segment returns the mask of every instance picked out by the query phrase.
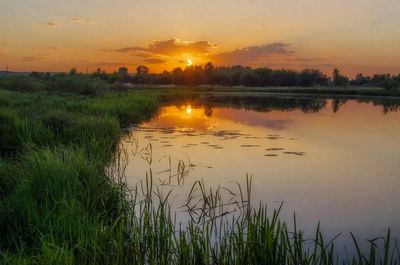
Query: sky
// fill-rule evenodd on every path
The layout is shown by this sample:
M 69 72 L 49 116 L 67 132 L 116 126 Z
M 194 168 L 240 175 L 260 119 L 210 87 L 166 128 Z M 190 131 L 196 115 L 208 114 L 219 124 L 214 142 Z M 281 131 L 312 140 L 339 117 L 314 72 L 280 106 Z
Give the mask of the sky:
M 357 74 L 389 73 L 400 74 L 400 0 L 279 0 L 100 0 L 94 1 L 68 0 L 0 0 L 0 71 L 7 66 L 12 71 L 69 71 L 73 66 L 84 73 L 87 69 L 92 72 L 99 68 L 111 72 L 124 65 L 133 73 L 138 65 L 147 65 L 152 73 L 187 66 L 189 58 L 196 66 L 210 61 L 217 65 L 235 65 L 240 64 L 255 67 L 286 68 L 294 69 L 317 68 L 328 74 L 336 67 L 349 76 Z

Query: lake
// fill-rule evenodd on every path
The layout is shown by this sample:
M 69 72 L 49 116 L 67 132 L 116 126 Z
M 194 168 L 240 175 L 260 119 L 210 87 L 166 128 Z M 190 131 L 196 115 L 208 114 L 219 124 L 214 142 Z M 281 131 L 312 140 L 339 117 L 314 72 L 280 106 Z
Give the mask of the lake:
M 206 185 L 214 188 L 220 186 L 236 189 L 236 183 L 246 186 L 246 175 L 252 177 L 252 204 L 257 207 L 260 201 L 275 209 L 283 202 L 282 217 L 290 223 L 294 212 L 300 228 L 313 233 L 319 221 L 327 237 L 332 237 L 338 233 L 351 231 L 363 238 L 371 238 L 385 234 L 389 225 L 398 237 L 400 230 L 400 114 L 398 102 L 389 100 L 311 98 L 303 96 L 221 96 L 211 95 L 196 98 L 180 99 L 164 105 L 153 119 L 129 130 L 128 136 L 121 143 L 128 151 L 127 182 L 133 187 L 151 171 L 155 183 L 166 190 L 173 189 L 172 202 L 181 207 L 195 180 L 203 180 Z M 175 173 L 183 168 L 185 175 L 178 181 Z M 180 213 L 179 219 L 184 220 L 184 214 Z

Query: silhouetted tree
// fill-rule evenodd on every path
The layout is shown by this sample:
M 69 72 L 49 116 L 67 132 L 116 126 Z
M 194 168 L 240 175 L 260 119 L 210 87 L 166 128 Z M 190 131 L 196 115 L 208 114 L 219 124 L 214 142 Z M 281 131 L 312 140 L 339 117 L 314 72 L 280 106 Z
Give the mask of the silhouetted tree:
M 92 72 L 92 77 L 102 79 L 100 80 L 110 81 L 109 76 L 105 71 L 100 68 L 98 68 L 93 74 Z
M 178 67 L 169 72 L 155 73 L 150 74 L 148 67 L 141 65 L 136 68 L 136 75 L 132 77 L 128 72 L 127 67 L 121 67 L 115 72 L 108 74 L 100 68 L 90 76 L 104 80 L 112 84 L 116 82 L 124 83 L 129 82 L 141 84 L 165 84 L 188 85 L 200 85 L 205 84 L 227 86 L 256 86 L 267 87 L 271 86 L 292 87 L 297 86 L 301 87 L 324 86 L 331 85 L 340 86 L 344 86 L 349 84 L 353 86 L 369 86 L 380 87 L 391 90 L 400 88 L 400 75 L 382 74 L 376 74 L 371 77 L 359 74 L 351 80 L 340 73 L 339 69 L 335 68 L 333 72 L 332 79 L 317 69 L 306 69 L 299 71 L 288 69 L 253 68 L 241 65 L 225 66 L 214 66 L 210 61 L 203 66 L 197 65 L 188 66 L 184 69 Z M 42 79 L 44 74 L 32 73 L 29 76 Z M 75 68 L 70 71 L 70 76 L 78 74 Z M 52 79 L 52 75 L 48 74 L 48 79 Z
M 136 68 L 137 74 L 138 75 L 147 75 L 149 72 L 149 68 L 143 65 L 141 65 Z
M 357 74 L 355 78 L 352 80 L 350 82 L 351 85 L 359 86 L 363 86 L 368 84 L 370 82 L 371 78 L 367 76 L 363 76 L 362 74 Z
M 127 76 L 128 74 L 128 68 L 123 66 L 118 69 L 118 73 L 123 76 Z
M 204 108 L 204 113 L 207 117 L 211 117 L 213 113 L 213 111 L 212 106 L 208 105 L 207 104 Z
M 327 85 L 330 79 L 319 70 L 313 69 L 306 69 L 298 73 L 297 84 L 297 86 L 307 87 L 319 85 Z
M 150 81 L 148 77 L 149 72 L 149 68 L 143 65 L 141 65 L 136 68 L 136 74 L 134 79 L 136 83 L 149 83 Z
M 336 86 L 343 86 L 348 84 L 349 83 L 349 79 L 345 76 L 341 75 L 339 69 L 335 68 L 333 71 L 333 77 L 332 75 L 333 80 L 333 84 Z
M 70 76 L 75 75 L 77 74 L 77 69 L 76 68 L 72 68 L 69 73 L 69 75 L 72 75 Z

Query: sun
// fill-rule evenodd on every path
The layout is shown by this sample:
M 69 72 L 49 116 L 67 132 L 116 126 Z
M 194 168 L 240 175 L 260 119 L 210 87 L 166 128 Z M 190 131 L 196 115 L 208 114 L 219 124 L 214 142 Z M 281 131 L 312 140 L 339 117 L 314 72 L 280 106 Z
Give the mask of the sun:
M 187 66 L 191 66 L 193 63 L 191 58 L 190 58 L 186 60 L 186 64 Z

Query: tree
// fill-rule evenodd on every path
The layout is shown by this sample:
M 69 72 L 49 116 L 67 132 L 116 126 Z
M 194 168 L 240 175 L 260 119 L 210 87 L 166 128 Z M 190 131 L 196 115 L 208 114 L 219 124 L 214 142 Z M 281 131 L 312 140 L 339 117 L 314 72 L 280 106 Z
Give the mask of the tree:
M 297 83 L 297 87 L 298 86 L 308 87 L 318 85 L 327 85 L 328 83 L 328 77 L 325 75 L 320 71 L 316 69 L 304 69 L 304 70 L 298 73 Z
M 122 83 L 126 83 L 131 81 L 131 78 L 128 73 L 128 68 L 124 66 L 121 66 L 118 70 L 116 78 L 116 80 Z
M 355 78 L 353 80 L 352 79 L 350 83 L 351 85 L 360 86 L 365 85 L 369 83 L 371 78 L 367 76 L 366 77 L 361 74 L 357 74 Z
M 128 68 L 124 66 L 123 66 L 118 69 L 118 73 L 123 76 L 127 76 L 128 74 Z
M 72 68 L 69 73 L 69 75 L 72 75 L 70 76 L 75 75 L 77 74 L 77 69 L 76 68 Z
M 348 84 L 349 80 L 346 76 L 341 75 L 339 69 L 335 68 L 333 71 L 333 84 L 336 86 L 343 86 Z
M 209 62 L 205 64 L 204 67 L 205 83 L 209 84 L 213 84 L 214 82 L 213 77 L 214 69 L 214 65 L 210 62 Z
M 136 68 L 137 74 L 138 75 L 147 75 L 149 72 L 149 68 L 143 65 L 141 65 Z

